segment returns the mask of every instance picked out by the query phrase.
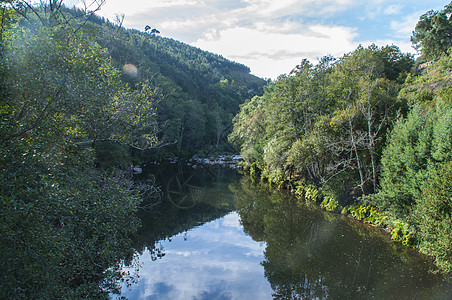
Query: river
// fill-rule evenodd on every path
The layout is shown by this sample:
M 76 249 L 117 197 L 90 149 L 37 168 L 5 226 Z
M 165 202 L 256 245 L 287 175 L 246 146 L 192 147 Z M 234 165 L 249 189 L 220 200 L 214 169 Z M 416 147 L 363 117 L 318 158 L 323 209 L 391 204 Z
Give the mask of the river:
M 293 196 L 283 192 L 269 190 L 252 182 L 246 177 L 239 176 L 234 170 L 218 167 L 194 167 L 172 164 L 167 166 L 147 169 L 137 180 L 145 180 L 151 173 L 156 179 L 156 184 L 165 195 L 160 199 L 154 198 L 145 200 L 146 206 L 139 212 L 143 225 L 135 242 L 136 255 L 125 262 L 124 271 L 129 274 L 123 284 L 120 296 L 130 299 L 452 299 L 452 288 L 451 279 L 432 272 L 435 268 L 430 258 L 391 240 L 387 232 L 340 215 L 328 213 L 315 206 L 297 202 Z M 110 297 L 118 300 L 118 294 Z

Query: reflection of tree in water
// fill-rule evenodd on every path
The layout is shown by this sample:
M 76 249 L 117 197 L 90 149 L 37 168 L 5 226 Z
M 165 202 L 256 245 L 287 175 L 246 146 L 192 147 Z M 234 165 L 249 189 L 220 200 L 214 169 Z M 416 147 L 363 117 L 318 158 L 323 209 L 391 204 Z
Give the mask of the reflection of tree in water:
M 167 195 L 168 199 L 172 204 L 178 208 L 183 209 L 188 209 L 194 207 L 196 203 L 202 201 L 204 194 L 205 188 L 200 178 L 193 173 L 187 173 L 181 172 L 176 174 L 168 181 L 167 186 Z
M 157 178 L 155 185 L 165 187 L 161 189 L 165 191 L 168 185 L 170 190 L 178 193 L 172 193 L 174 200 L 169 200 L 166 195 L 162 195 L 162 201 L 153 202 L 152 209 L 141 210 L 139 214 L 141 220 L 142 226 L 139 231 L 139 235 L 135 240 L 135 248 L 140 254 L 148 248 L 152 256 L 157 259 L 163 257 L 164 249 L 159 248 L 159 241 L 167 239 L 171 242 L 171 237 L 189 230 L 197 226 L 224 216 L 233 210 L 233 196 L 226 186 L 237 177 L 235 171 L 221 168 L 195 169 L 181 165 L 169 165 L 164 167 L 160 166 L 157 172 L 153 170 L 149 171 Z M 187 205 L 190 201 L 178 203 L 177 198 L 184 199 L 184 197 L 195 197 L 192 205 Z M 197 189 L 198 187 L 202 190 L 199 194 L 191 194 L 190 189 Z M 144 172 L 143 176 L 144 180 L 150 176 Z
M 309 208 L 294 201 L 290 195 L 275 192 L 271 193 L 251 184 L 245 177 L 239 185 L 234 186 L 236 197 L 236 206 L 245 229 L 256 241 L 266 241 L 265 259 L 262 263 L 265 270 L 265 275 L 273 289 L 275 299 L 391 299 L 395 298 L 406 299 L 429 299 L 432 293 L 440 291 L 441 295 L 450 295 L 443 290 L 452 288 L 435 276 L 429 273 L 427 261 L 413 250 L 392 242 L 383 232 L 351 220 L 332 215 L 315 208 Z
M 164 251 L 164 247 L 160 243 L 158 248 L 155 244 L 154 248 L 149 249 L 150 254 L 152 262 L 153 261 L 157 261 L 155 260 L 163 258 L 166 254 Z
M 156 178 L 153 174 L 149 174 L 145 178 L 134 180 L 134 184 L 133 184 L 132 188 L 140 193 L 142 203 L 141 201 L 140 209 L 147 211 L 152 211 L 155 206 L 161 204 L 162 200 L 163 193 L 160 187 L 156 182 Z

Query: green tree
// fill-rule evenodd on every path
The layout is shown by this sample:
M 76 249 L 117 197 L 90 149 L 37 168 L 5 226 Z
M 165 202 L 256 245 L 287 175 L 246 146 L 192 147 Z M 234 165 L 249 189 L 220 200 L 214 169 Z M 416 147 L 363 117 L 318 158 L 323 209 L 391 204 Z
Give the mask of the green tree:
M 448 162 L 440 166 L 437 170 L 433 171 L 429 179 L 422 185 L 421 194 L 417 203 L 415 213 L 417 222 L 419 229 L 420 243 L 419 247 L 422 252 L 434 256 L 437 264 L 444 272 L 450 272 L 452 269 L 452 209 L 452 161 Z
M 446 5 L 444 9 L 436 12 L 432 10 L 422 15 L 419 20 L 412 35 L 411 40 L 417 50 L 420 50 L 421 54 L 427 59 L 435 59 L 443 55 L 447 55 L 452 44 L 452 2 L 451 4 Z
M 247 165 L 249 166 L 256 162 L 260 167 L 263 162 L 263 149 L 266 139 L 266 121 L 265 106 L 269 96 L 265 95 L 261 97 L 257 96 L 241 105 L 241 110 L 234 118 L 234 127 L 232 132 L 229 136 L 229 140 L 235 144 L 241 147 L 241 152 Z M 272 85 L 266 88 L 271 89 Z
M 400 101 L 410 103 L 411 110 L 406 118 L 401 117 L 395 124 L 382 155 L 381 166 L 380 191 L 376 196 L 380 207 L 393 213 L 398 217 L 406 220 L 407 216 L 414 207 L 415 203 L 420 199 L 420 187 L 419 182 L 424 182 L 430 175 L 429 170 L 450 160 L 451 140 L 451 104 L 450 100 L 451 90 L 450 84 L 447 84 L 447 73 L 450 68 L 450 55 L 435 62 L 418 77 L 408 77 L 404 87 L 399 94 Z
M 241 144 L 246 164 L 257 163 L 259 167 L 270 180 L 281 183 L 287 180 L 308 180 L 317 184 L 335 186 L 355 195 L 371 193 L 377 189 L 380 157 L 385 140 L 387 130 L 404 103 L 403 99 L 396 98 L 401 84 L 397 82 L 403 79 L 413 64 L 412 56 L 402 54 L 396 46 L 378 47 L 373 45 L 367 48 L 360 47 L 336 61 L 330 57 L 323 57 L 315 67 L 305 60 L 288 75 L 281 76 L 265 90 L 264 96 L 241 107 L 241 111 L 235 119 L 234 128 L 231 138 Z M 256 159 L 247 159 L 253 155 Z
M 332 169 L 336 173 L 345 170 L 355 170 L 358 179 L 357 186 L 363 194 L 376 191 L 377 185 L 379 159 L 386 131 L 390 123 L 394 118 L 398 109 L 402 105 L 397 100 L 399 85 L 394 81 L 390 81 L 386 76 L 386 72 L 392 70 L 392 74 L 403 70 L 387 69 L 387 57 L 381 48 L 372 45 L 367 48 L 360 47 L 352 53 L 343 57 L 336 66 L 332 75 L 331 93 L 337 98 L 336 108 L 332 115 L 331 125 L 336 131 L 328 148 L 337 156 L 337 161 Z M 399 59 L 405 59 L 400 54 Z M 391 61 L 392 65 L 396 65 L 394 61 Z
M 120 81 L 119 72 L 111 65 L 109 55 L 81 31 L 74 33 L 65 25 L 54 24 L 50 27 L 32 26 L 8 30 L 9 40 L 2 54 L 6 58 L 0 66 L 3 82 L 8 88 L 0 104 L 0 167 L 1 171 L 0 186 L 0 240 L 1 297 L 7 299 L 23 299 L 106 298 L 110 292 L 117 292 L 117 284 L 121 276 L 122 259 L 131 253 L 130 237 L 136 231 L 138 224 L 135 214 L 139 201 L 128 180 L 118 175 L 108 175 L 94 168 L 94 155 L 93 142 L 124 135 L 127 141 L 132 141 L 122 131 L 131 124 L 137 129 L 145 130 L 137 120 L 141 120 L 144 114 L 147 122 L 154 117 L 141 112 L 152 112 L 147 105 L 151 99 L 135 96 L 127 90 Z M 127 110 L 121 109 L 128 101 Z M 153 133 L 146 129 L 148 135 Z
M 387 146 L 384 150 L 381 163 L 381 176 L 380 181 L 381 189 L 377 196 L 378 199 L 376 203 L 383 211 L 387 211 L 404 221 L 410 213 L 416 200 L 420 198 L 420 182 L 424 182 L 427 178 L 427 171 L 429 164 L 432 160 L 431 154 L 433 135 L 433 128 L 434 116 L 432 112 L 421 106 L 415 106 L 406 119 L 399 120 L 395 125 L 390 135 Z

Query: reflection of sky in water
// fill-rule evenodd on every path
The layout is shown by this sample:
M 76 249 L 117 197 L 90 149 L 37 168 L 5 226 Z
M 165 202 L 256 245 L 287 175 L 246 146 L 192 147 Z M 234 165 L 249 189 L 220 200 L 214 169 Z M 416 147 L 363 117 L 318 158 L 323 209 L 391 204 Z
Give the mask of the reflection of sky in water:
M 265 243 L 257 243 L 244 233 L 239 221 L 238 213 L 233 212 L 224 217 L 190 230 L 185 234 L 180 234 L 171 238 L 171 242 L 166 240 L 157 245 L 163 247 L 166 254 L 163 258 L 152 262 L 149 251 L 145 251 L 140 258 L 141 267 L 139 273 L 140 277 L 137 284 L 122 289 L 122 295 L 131 299 L 271 299 L 272 291 L 270 285 L 264 276 L 264 270 L 260 263 L 264 258 Z

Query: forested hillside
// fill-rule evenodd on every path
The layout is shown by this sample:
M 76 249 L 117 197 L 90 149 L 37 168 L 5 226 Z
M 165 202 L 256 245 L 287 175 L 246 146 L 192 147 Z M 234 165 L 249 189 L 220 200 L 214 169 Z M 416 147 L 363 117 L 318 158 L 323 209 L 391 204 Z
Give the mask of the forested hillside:
M 324 57 L 315 66 L 305 59 L 288 75 L 283 75 L 266 87 L 264 95 L 255 97 L 241 106 L 240 113 L 234 118 L 234 129 L 229 139 L 240 146 L 246 169 L 270 181 L 273 185 L 289 188 L 305 199 L 317 201 L 327 209 L 351 214 L 355 217 L 390 228 L 394 238 L 408 245 L 417 246 L 423 252 L 434 256 L 439 267 L 445 272 L 452 269 L 452 193 L 451 188 L 452 118 L 451 57 L 452 2 L 441 11 L 430 11 L 421 16 L 412 37 L 412 42 L 422 55 L 415 61 L 413 56 L 402 53 L 395 45 L 380 47 L 375 46 L 361 47 L 339 58 Z
M 165 155 L 177 155 L 192 154 L 203 150 L 208 152 L 232 150 L 228 142 L 227 137 L 232 128 L 232 118 L 239 111 L 239 107 L 245 100 L 262 93 L 262 87 L 267 83 L 263 80 L 250 74 L 249 68 L 241 64 L 230 61 L 218 55 L 210 53 L 169 38 L 159 36 L 155 30 L 140 31 L 122 28 L 120 20 L 115 24 L 93 15 L 84 27 L 91 27 L 95 33 L 94 37 L 101 47 L 108 49 L 112 59 L 112 64 L 121 71 L 121 79 L 133 89 L 145 82 L 156 89 L 162 98 L 156 105 L 156 113 L 159 129 L 159 139 L 164 148 L 158 150 Z M 82 14 L 81 10 L 73 9 L 66 11 L 74 16 Z M 143 30 L 151 28 L 147 24 L 143 24 Z

